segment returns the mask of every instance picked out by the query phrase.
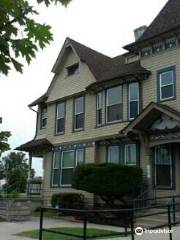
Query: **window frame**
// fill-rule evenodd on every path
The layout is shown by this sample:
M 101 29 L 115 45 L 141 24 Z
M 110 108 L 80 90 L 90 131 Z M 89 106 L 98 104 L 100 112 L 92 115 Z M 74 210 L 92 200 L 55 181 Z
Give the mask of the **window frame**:
M 157 157 L 156 146 L 154 149 L 154 155 L 153 153 L 154 159 L 154 180 L 153 178 L 154 183 L 154 187 L 155 189 L 170 190 L 175 189 L 175 185 L 174 183 L 175 179 L 174 164 L 175 158 L 174 160 L 172 145 L 169 145 L 168 147 L 170 150 L 171 155 L 170 164 L 157 164 Z M 169 166 L 170 174 L 170 185 L 165 186 L 161 185 L 157 185 L 157 166 L 161 166 L 163 165 L 167 165 Z
M 157 89 L 157 94 L 158 102 L 161 102 L 175 100 L 176 98 L 176 67 L 174 66 L 170 66 L 172 67 L 169 67 L 162 69 L 158 71 L 157 72 L 157 80 L 158 84 Z M 167 73 L 168 72 L 172 72 L 173 78 L 172 80 L 172 84 L 167 84 L 162 86 L 162 75 L 163 73 Z M 166 98 L 162 98 L 162 88 L 167 86 L 173 86 L 173 96 Z
M 138 82 L 134 82 L 132 83 L 131 82 L 128 86 L 128 119 L 131 120 L 135 119 L 139 114 L 140 112 L 140 83 Z M 136 83 L 138 86 L 138 100 L 130 100 L 130 86 L 133 84 L 135 84 Z M 130 103 L 132 102 L 138 102 L 138 112 L 136 117 L 131 117 L 130 111 L 131 111 Z
M 58 171 L 60 175 L 61 161 L 61 153 L 58 155 L 60 156 L 59 163 L 59 168 L 54 168 L 55 158 L 57 157 L 54 155 L 60 152 L 54 152 L 52 156 L 52 163 L 51 178 L 51 186 L 55 188 L 59 187 L 59 182 L 60 178 L 58 175 L 58 180 L 57 184 L 54 184 L 54 180 L 53 182 L 54 178 L 54 170 L 58 170 Z
M 121 84 L 119 85 L 115 85 L 117 86 L 110 87 L 105 90 L 105 116 L 106 114 L 105 118 L 106 124 L 110 124 L 122 122 L 123 120 L 123 114 L 124 116 L 123 110 L 123 85 Z M 122 104 L 122 119 L 110 121 L 108 121 L 108 107 L 112 107 L 110 106 L 118 105 L 116 104 L 112 105 L 109 105 L 108 102 L 108 92 L 111 88 L 112 89 L 117 87 L 121 87 L 122 96 L 121 97 L 122 102 L 121 103 L 117 103 L 120 104 Z
M 73 102 L 73 132 L 83 131 L 84 130 L 85 122 L 85 95 L 80 95 L 82 96 L 78 96 L 74 97 Z M 81 112 L 77 114 L 76 113 L 76 99 L 77 99 L 79 98 L 83 98 L 83 112 Z M 77 118 L 75 117 L 81 114 L 83 114 L 83 127 L 81 128 L 76 128 L 76 120 Z
M 96 124 L 97 126 L 101 126 L 102 124 L 102 115 L 103 101 L 103 94 L 104 93 L 100 92 L 98 94 L 97 92 L 96 99 Z M 102 106 L 99 107 L 99 96 L 101 96 L 101 104 L 100 105 Z M 99 120 L 99 111 L 101 111 L 101 117 Z M 99 121 L 100 119 L 100 123 Z
M 47 106 L 43 106 L 45 107 L 41 107 L 40 114 L 40 129 L 46 129 L 47 127 L 47 119 L 48 121 L 47 112 Z M 46 120 L 46 124 L 44 127 L 42 123 L 45 118 Z M 43 117 L 43 113 L 44 115 L 43 110 L 44 109 L 46 109 L 45 116 L 46 117 Z
M 66 120 L 65 122 L 66 118 L 66 101 L 63 101 L 56 103 L 56 112 L 55 127 L 55 135 L 63 135 L 65 132 L 65 124 Z M 60 104 L 64 104 L 64 117 L 62 118 L 63 117 L 58 118 L 58 105 Z M 58 120 L 61 120 L 59 119 L 64 119 L 64 130 L 62 132 L 58 132 L 57 129 L 58 124 Z

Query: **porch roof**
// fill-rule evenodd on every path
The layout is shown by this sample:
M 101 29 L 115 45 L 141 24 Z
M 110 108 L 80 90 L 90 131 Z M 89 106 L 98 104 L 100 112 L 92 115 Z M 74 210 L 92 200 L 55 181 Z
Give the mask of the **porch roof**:
M 152 102 L 137 116 L 137 117 L 124 128 L 121 132 L 122 133 L 125 135 L 126 135 L 131 132 L 140 131 L 146 131 L 151 129 L 148 129 L 152 126 L 153 122 L 159 118 L 162 114 L 165 114 L 170 117 L 180 122 L 180 112 L 177 111 L 173 109 L 166 105 Z M 167 130 L 166 128 L 165 130 Z
M 26 143 L 21 145 L 14 150 L 16 150 L 28 152 L 34 152 L 38 151 L 39 152 L 43 150 L 50 149 L 52 147 L 52 143 L 48 140 L 45 138 L 41 138 L 43 139 L 38 139 L 36 140 L 34 139 Z

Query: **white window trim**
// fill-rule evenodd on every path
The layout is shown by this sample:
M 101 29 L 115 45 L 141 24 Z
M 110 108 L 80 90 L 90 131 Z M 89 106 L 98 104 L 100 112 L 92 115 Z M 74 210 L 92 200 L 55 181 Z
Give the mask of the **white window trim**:
M 71 184 L 62 184 L 62 171 L 65 169 L 74 169 L 75 167 L 76 166 L 70 167 L 63 167 L 63 157 L 64 153 L 69 152 L 73 152 L 75 155 L 75 150 L 71 150 L 67 151 L 62 151 L 61 156 L 61 163 L 60 178 L 60 186 L 65 187 L 70 187 L 73 185 Z M 76 161 L 74 158 L 75 162 L 76 164 Z
M 125 144 L 124 149 L 124 164 L 128 166 L 136 166 L 137 164 L 137 145 L 135 144 Z M 135 145 L 136 147 L 136 163 L 135 164 L 133 163 L 128 163 L 127 160 L 127 156 L 126 152 L 127 154 L 126 150 L 127 146 L 129 146 L 130 145 Z
M 172 70 L 168 70 L 170 71 L 167 71 L 160 73 L 159 78 L 160 76 L 160 101 L 162 101 L 172 99 L 175 97 L 175 88 L 174 75 L 174 71 Z M 166 98 L 162 98 L 162 88 L 168 86 L 172 86 L 173 84 L 173 96 Z M 172 82 L 173 83 L 169 84 L 162 85 L 162 75 L 168 72 L 172 72 L 173 80 L 172 78 Z
M 132 84 L 129 84 L 128 91 L 128 98 L 129 102 L 128 106 L 129 110 L 128 108 L 129 112 L 128 110 L 129 120 L 133 120 L 135 118 L 130 117 L 130 103 L 133 102 L 138 102 L 138 113 L 139 115 L 140 108 L 139 104 L 140 106 L 140 94 L 139 83 L 137 83 L 138 85 L 138 99 L 136 100 L 130 100 L 130 85 Z
M 76 124 L 76 116 L 81 115 L 79 114 L 84 114 L 85 113 L 84 109 L 85 105 L 84 107 L 85 102 L 84 101 L 85 101 L 84 98 L 85 100 L 84 96 L 79 96 L 81 97 L 76 97 L 74 101 L 74 121 L 73 119 L 74 123 L 74 131 L 79 131 L 84 129 L 84 127 L 82 128 L 75 128 L 75 124 L 76 126 L 75 122 Z M 83 98 L 83 110 L 84 111 L 76 113 L 76 99 L 78 99 L 79 98 Z
M 158 185 L 157 187 L 157 171 L 156 167 L 157 165 L 161 165 L 162 164 L 157 164 L 157 158 L 156 147 L 155 149 L 155 155 L 154 153 L 155 157 L 155 178 L 154 182 L 156 187 L 160 188 L 164 188 L 164 189 L 168 188 L 172 188 L 173 186 L 173 174 L 172 170 L 173 172 L 172 163 L 172 154 L 170 157 L 170 164 L 167 166 L 170 166 L 170 174 L 171 182 L 169 186 L 164 186 Z
M 57 124 L 58 120 L 64 119 L 65 122 L 65 102 L 60 102 L 62 103 L 58 103 L 56 106 L 56 134 L 60 134 L 64 133 L 65 130 L 64 128 L 64 131 L 60 132 L 57 131 Z M 58 117 L 58 104 L 61 105 L 59 104 L 64 104 L 64 117 Z
M 108 88 L 106 91 L 106 123 L 109 124 L 114 123 L 118 123 L 123 121 L 123 119 L 111 121 L 108 121 L 108 107 L 114 106 L 114 105 L 118 104 L 122 104 L 123 106 L 123 85 L 117 85 L 119 86 L 115 86 L 117 87 L 121 86 L 122 93 L 121 100 L 120 102 L 115 104 L 109 105 L 108 102 L 108 90 L 116 87 Z M 122 114 L 123 116 L 123 111 Z
M 53 155 L 53 160 L 52 173 L 52 187 L 58 187 L 59 186 L 57 182 L 57 184 L 53 184 L 54 174 L 54 170 L 61 170 L 58 168 L 54 168 L 55 162 L 55 153 L 56 155 L 55 151 Z M 59 161 L 61 160 L 60 158 Z

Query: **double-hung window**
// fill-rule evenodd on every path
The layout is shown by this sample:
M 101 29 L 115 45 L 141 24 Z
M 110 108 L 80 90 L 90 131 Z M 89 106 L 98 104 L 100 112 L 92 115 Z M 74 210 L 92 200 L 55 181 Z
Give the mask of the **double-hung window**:
M 74 100 L 74 130 L 83 130 L 84 128 L 84 96 L 80 96 L 82 97 L 76 97 Z
M 155 187 L 162 188 L 172 188 L 173 186 L 174 175 L 173 166 L 173 165 L 172 146 L 168 144 L 164 145 L 160 145 L 154 148 L 154 177 Z
M 134 119 L 139 113 L 139 83 L 132 83 L 130 84 L 129 85 L 129 95 L 128 93 L 129 97 L 129 119 Z
M 60 178 L 59 180 L 60 172 L 60 159 L 61 155 L 60 152 L 57 152 L 53 154 L 53 158 L 52 171 L 52 186 L 55 187 L 59 186 L 59 184 Z
M 115 87 L 107 89 L 106 94 L 106 122 L 109 123 L 115 122 L 119 121 L 123 119 L 123 109 L 122 92 L 122 86 L 119 86 Z
M 72 178 L 75 165 L 75 155 L 74 150 L 70 151 L 66 151 L 62 152 L 61 167 L 61 185 L 71 185 L 72 183 Z
M 123 144 L 119 145 L 112 145 L 108 146 L 107 153 L 107 162 L 112 163 L 119 163 L 127 165 L 137 165 L 138 159 L 139 158 L 138 151 L 138 145 L 136 144 Z
M 56 134 L 63 134 L 65 130 L 65 102 L 61 102 L 60 104 L 59 102 L 56 106 Z
M 175 67 L 170 67 L 166 69 L 158 71 L 158 100 L 161 101 L 175 99 L 176 86 L 175 79 Z
M 102 92 L 101 92 L 97 94 L 96 99 L 96 114 L 97 124 L 98 126 L 102 124 Z
M 42 109 L 41 107 L 41 114 L 40 125 L 41 129 L 46 128 L 47 124 L 47 107 L 43 107 Z
M 124 150 L 124 161 L 126 165 L 136 165 L 137 163 L 137 157 L 138 159 L 137 152 L 137 145 L 135 144 L 126 144 Z
M 73 174 L 75 167 L 79 165 L 84 163 L 85 159 L 85 150 L 86 149 L 82 148 L 80 149 L 61 151 L 54 152 L 53 156 L 52 169 L 52 187 L 69 186 L 73 185 L 72 184 L 72 180 Z

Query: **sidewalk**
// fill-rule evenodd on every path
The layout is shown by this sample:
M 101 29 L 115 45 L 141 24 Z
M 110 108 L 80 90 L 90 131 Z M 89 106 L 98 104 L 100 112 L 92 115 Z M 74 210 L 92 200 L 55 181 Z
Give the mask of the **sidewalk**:
M 38 229 L 39 225 L 39 218 L 32 217 L 31 221 L 23 222 L 0 222 L 0 239 L 5 240 L 30 240 L 30 238 L 20 237 L 14 235 L 20 232 Z M 44 222 L 44 226 L 48 228 L 55 227 L 78 227 L 83 226 L 81 225 L 83 224 L 64 220 L 47 219 L 47 217 Z M 135 236 L 135 240 L 153 240 L 151 239 L 158 240 L 169 240 L 169 235 L 167 234 L 151 234 L 147 233 L 149 234 L 144 234 L 141 236 Z M 117 227 L 113 227 L 100 225 L 92 224 L 88 224 L 88 227 L 98 228 L 103 229 L 107 229 L 119 231 L 122 230 Z M 180 239 L 180 226 L 173 228 L 173 240 L 177 240 Z M 114 240 L 131 240 L 131 239 L 130 235 L 129 237 L 113 238 L 111 239 Z M 107 238 L 106 238 L 106 240 L 112 240 Z

